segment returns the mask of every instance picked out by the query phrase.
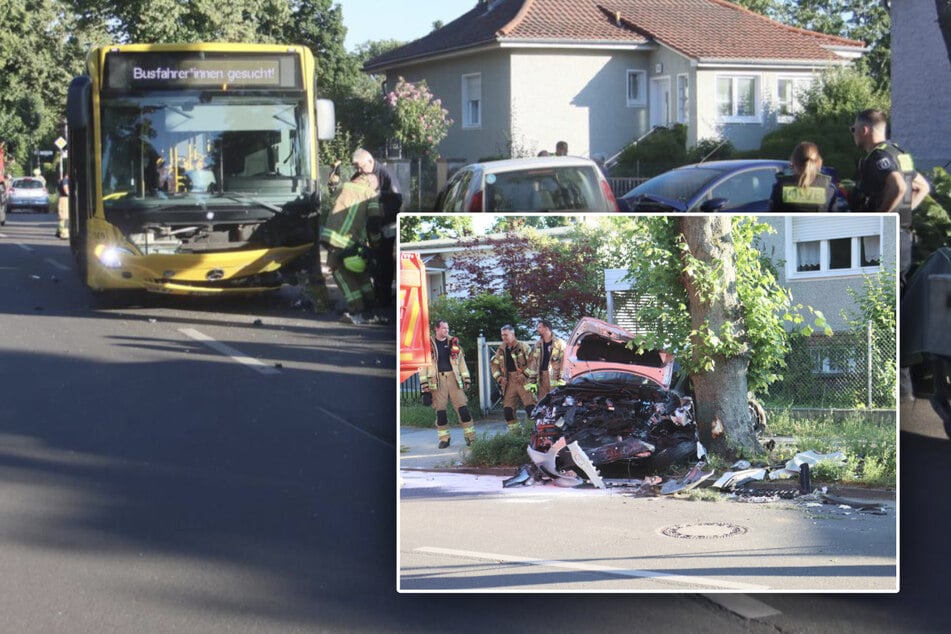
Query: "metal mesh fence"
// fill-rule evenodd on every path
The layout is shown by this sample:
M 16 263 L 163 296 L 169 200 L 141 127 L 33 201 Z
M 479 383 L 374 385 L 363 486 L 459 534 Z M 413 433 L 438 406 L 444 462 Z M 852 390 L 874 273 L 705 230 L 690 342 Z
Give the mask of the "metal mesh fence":
M 897 403 L 896 332 L 876 329 L 869 324 L 865 330 L 838 334 L 831 336 L 819 335 L 793 338 L 783 379 L 770 387 L 769 394 L 763 397 L 763 405 L 817 408 L 867 408 L 896 409 Z

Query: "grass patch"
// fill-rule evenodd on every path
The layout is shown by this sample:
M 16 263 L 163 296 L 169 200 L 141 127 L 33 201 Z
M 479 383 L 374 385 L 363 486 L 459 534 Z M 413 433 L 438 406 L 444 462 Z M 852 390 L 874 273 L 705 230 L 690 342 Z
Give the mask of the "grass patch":
M 845 463 L 821 462 L 811 469 L 811 477 L 818 482 L 835 482 L 875 486 L 895 486 L 897 470 L 897 441 L 894 427 L 869 422 L 861 411 L 845 416 L 828 415 L 803 418 L 793 416 L 788 412 L 779 411 L 770 416 L 770 431 L 772 435 L 794 437 L 795 446 L 778 447 L 770 456 L 771 464 L 787 461 L 800 451 L 813 450 L 820 453 L 843 452 L 846 457 Z
M 529 461 L 526 449 L 530 442 L 531 432 L 527 426 L 521 426 L 518 430 L 489 437 L 484 433 L 480 435 L 472 445 L 466 463 L 471 466 L 515 466 L 524 464 Z

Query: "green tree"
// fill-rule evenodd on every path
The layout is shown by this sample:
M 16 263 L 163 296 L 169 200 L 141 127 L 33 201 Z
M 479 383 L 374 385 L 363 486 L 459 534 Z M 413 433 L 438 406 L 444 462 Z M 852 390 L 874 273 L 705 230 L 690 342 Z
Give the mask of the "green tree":
M 872 361 L 866 365 L 873 374 L 872 391 L 872 406 L 892 409 L 896 408 L 896 393 L 895 348 L 897 331 L 895 277 L 887 271 L 881 270 L 877 276 L 865 276 L 861 293 L 851 288 L 846 290 L 857 306 L 857 310 L 842 312 L 856 341 L 864 344 L 871 335 L 870 355 Z M 861 398 L 856 404 L 863 404 L 867 401 Z M 856 350 L 863 350 L 867 347 L 859 345 Z
M 758 453 L 759 449 L 746 408 L 747 391 L 762 391 L 779 376 L 788 347 L 785 323 L 801 326 L 805 334 L 811 334 L 812 326 L 806 325 L 801 306 L 792 306 L 790 293 L 779 285 L 756 246 L 756 236 L 771 229 L 752 218 L 708 216 L 682 218 L 666 217 L 645 218 L 627 228 L 625 255 L 633 289 L 636 318 L 642 328 L 637 344 L 646 349 L 665 349 L 673 353 L 690 375 L 695 389 L 697 417 L 703 440 L 712 451 L 726 455 Z M 719 419 L 726 429 L 724 437 L 711 442 L 710 431 L 714 419 Z M 816 313 L 815 326 L 830 332 L 821 314 Z
M 888 91 L 890 84 L 890 0 L 869 1 L 865 0 L 733 0 L 737 4 L 782 23 L 831 35 L 840 36 L 865 42 L 870 50 L 858 63 L 859 70 L 870 76 L 878 89 Z
M 403 214 L 400 221 L 400 239 L 403 243 L 444 238 L 455 239 L 473 235 L 473 229 L 472 218 L 468 216 L 420 216 Z
M 80 23 L 68 4 L 55 0 L 40 0 L 14 1 L 2 0 L 0 7 L 4 20 L 4 27 L 0 33 L 0 139 L 5 141 L 9 160 L 12 156 L 16 161 L 8 166 L 15 174 L 28 171 L 32 152 L 38 149 L 53 150 L 52 141 L 60 134 L 67 87 L 72 77 L 82 72 L 86 45 L 102 43 L 108 38 L 104 30 Z

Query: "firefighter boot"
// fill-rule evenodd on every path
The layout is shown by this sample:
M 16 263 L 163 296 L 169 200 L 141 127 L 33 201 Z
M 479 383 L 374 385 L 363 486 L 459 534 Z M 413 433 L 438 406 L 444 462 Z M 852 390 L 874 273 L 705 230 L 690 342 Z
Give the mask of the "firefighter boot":
M 448 425 L 444 426 L 437 426 L 437 436 L 439 441 L 438 446 L 439 449 L 444 449 L 450 447 L 450 433 Z
M 464 434 L 465 440 L 467 446 L 471 446 L 476 438 L 476 433 L 473 425 L 469 424 L 468 426 L 463 426 L 462 430 Z

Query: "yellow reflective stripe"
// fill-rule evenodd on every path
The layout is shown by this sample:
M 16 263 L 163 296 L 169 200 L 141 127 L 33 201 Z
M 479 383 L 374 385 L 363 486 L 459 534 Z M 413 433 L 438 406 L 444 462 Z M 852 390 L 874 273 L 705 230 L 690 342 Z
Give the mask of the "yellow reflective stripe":
M 327 242 L 337 248 L 345 248 L 351 245 L 353 241 L 349 236 L 327 228 L 321 230 L 321 239 Z
M 826 197 L 826 190 L 820 187 L 816 187 L 800 188 L 796 186 L 784 186 L 782 189 L 782 200 L 784 203 L 803 204 L 816 204 L 821 205 L 825 203 Z
M 914 170 L 914 163 L 913 159 L 911 155 L 906 153 L 898 154 L 897 159 L 899 167 L 903 172 L 909 172 Z

